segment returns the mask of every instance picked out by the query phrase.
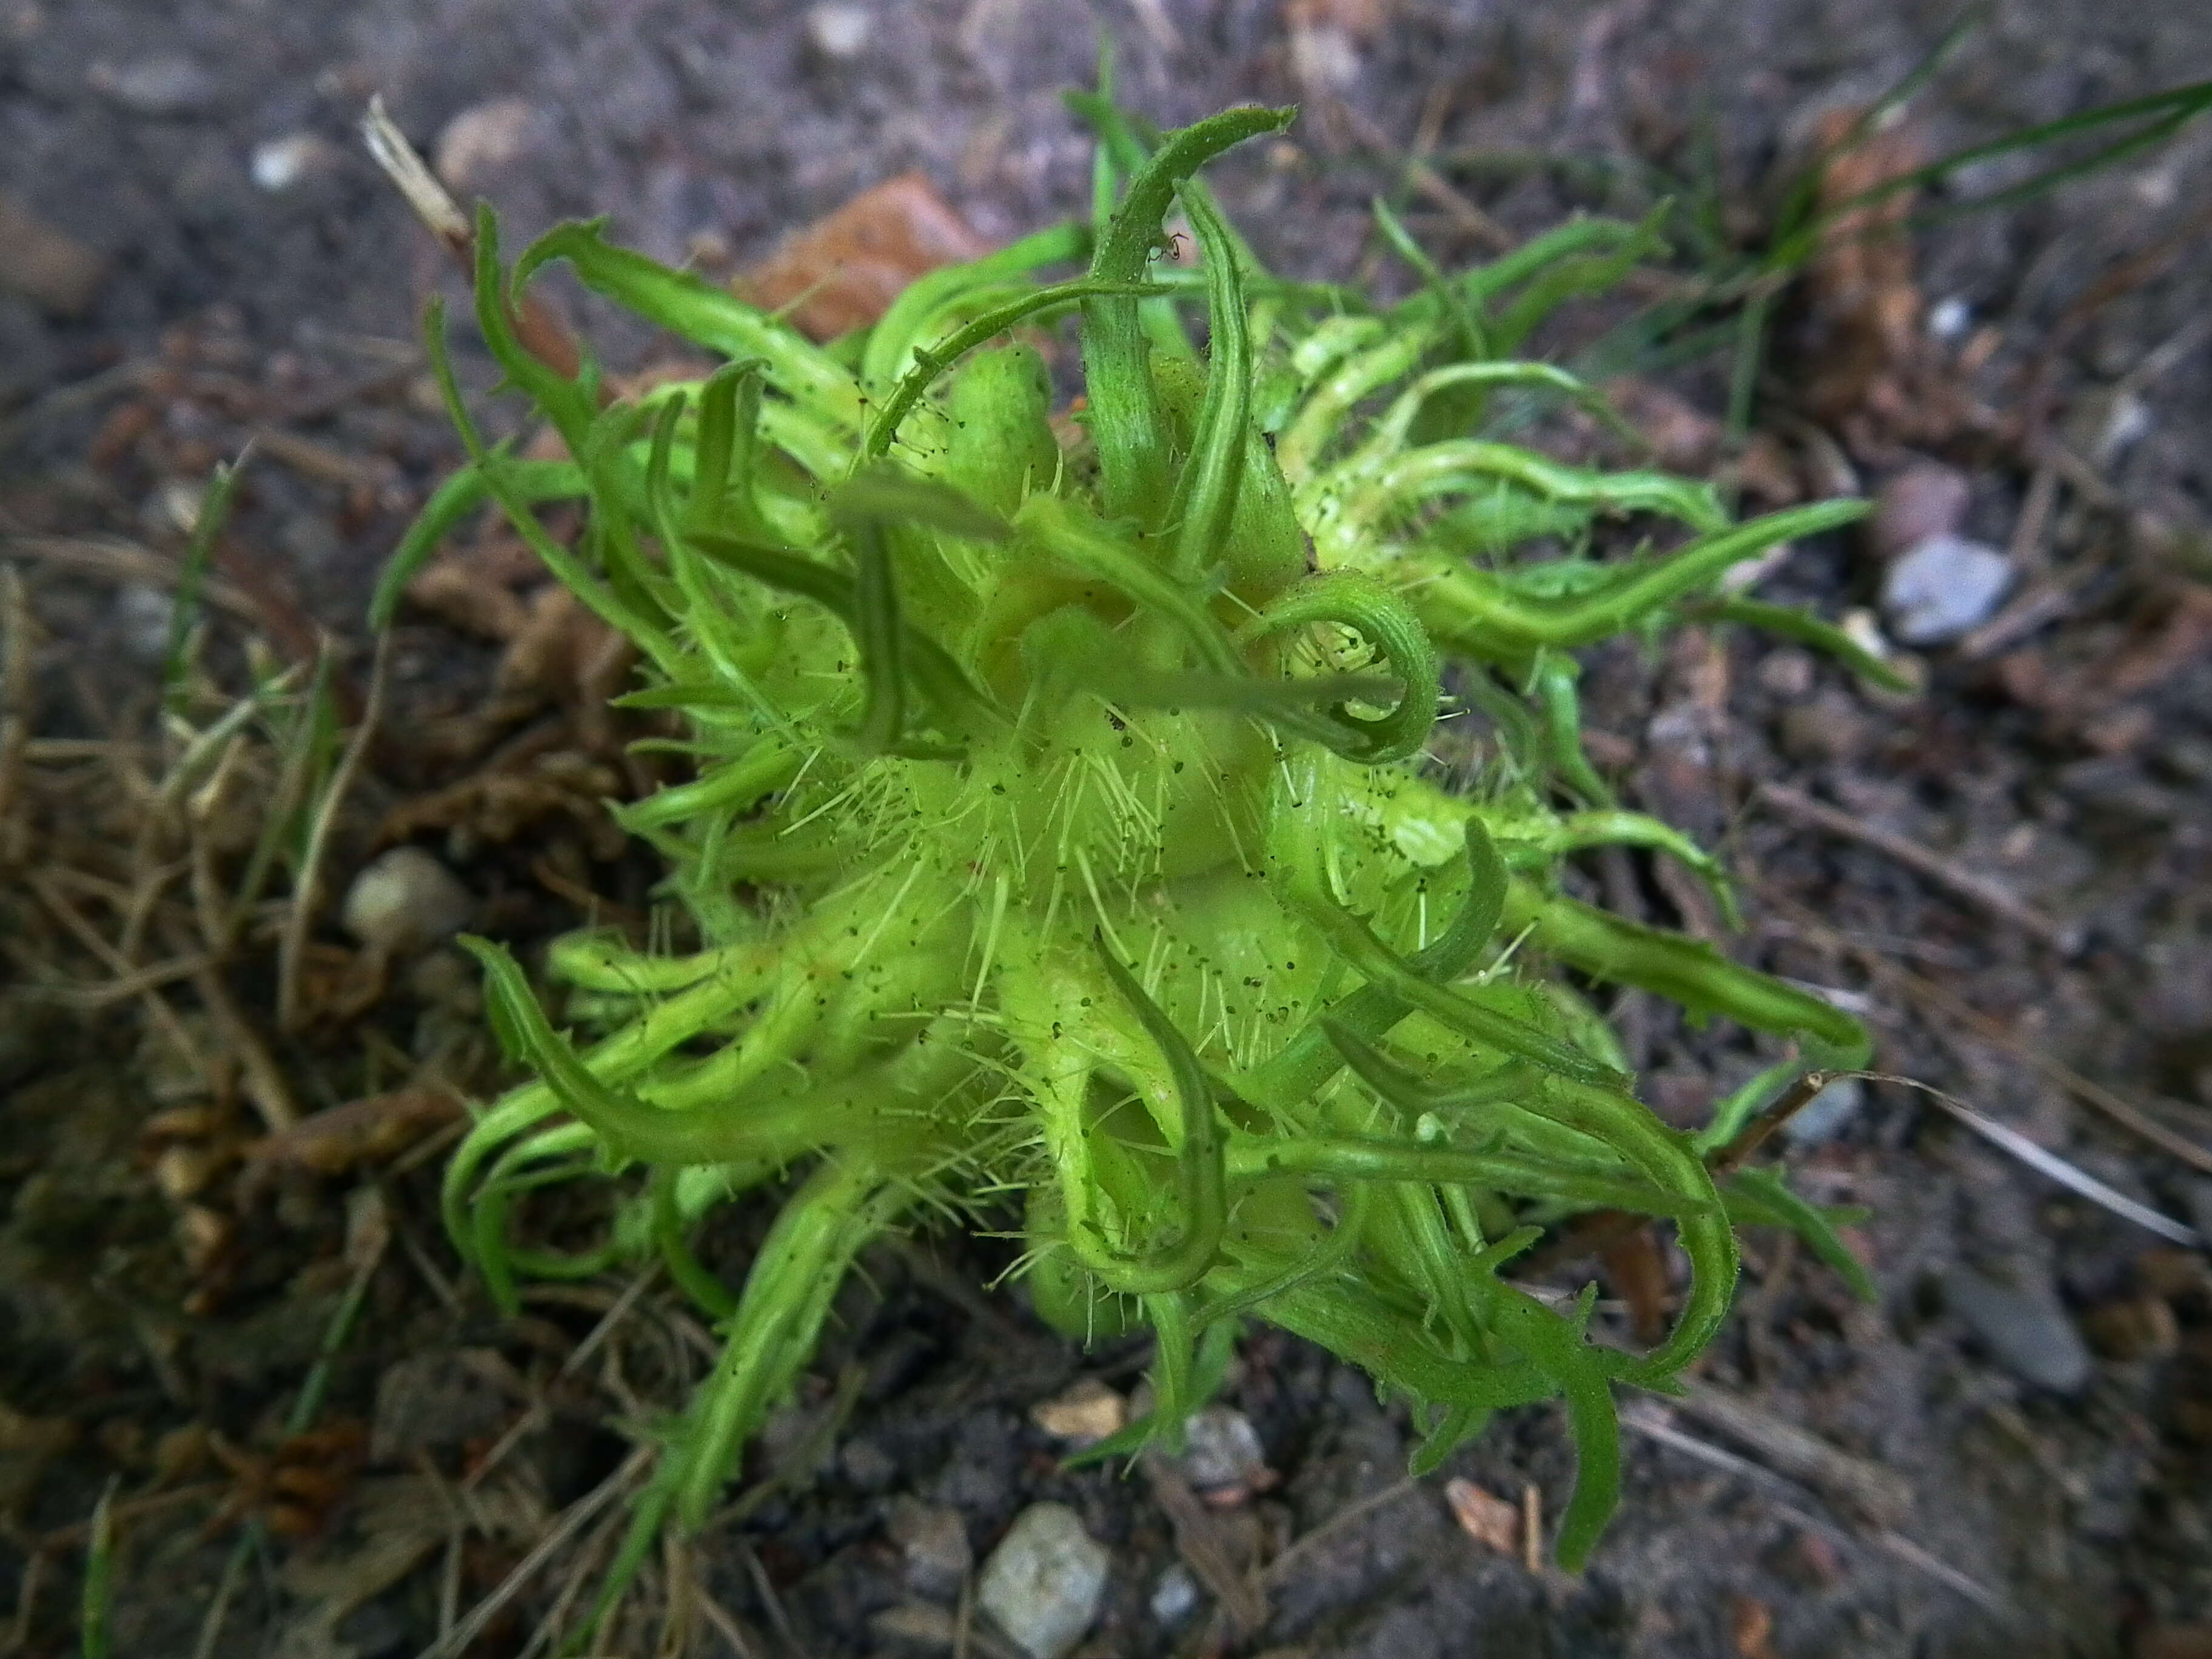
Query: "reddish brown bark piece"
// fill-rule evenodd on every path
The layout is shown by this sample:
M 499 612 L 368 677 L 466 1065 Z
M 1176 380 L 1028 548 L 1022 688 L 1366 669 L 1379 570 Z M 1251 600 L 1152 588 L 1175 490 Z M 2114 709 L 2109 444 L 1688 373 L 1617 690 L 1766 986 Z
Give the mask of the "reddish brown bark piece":
M 989 246 L 919 172 L 909 172 L 872 186 L 817 222 L 788 236 L 770 257 L 732 284 L 744 298 L 769 309 L 787 308 L 793 325 L 814 340 L 826 340 L 875 322 L 915 277 L 941 266 L 979 258 Z
M 1605 1244 L 1600 1255 L 1607 1281 L 1619 1297 L 1627 1304 L 1636 1339 L 1639 1343 L 1654 1344 L 1665 1334 L 1668 1291 L 1666 1265 L 1653 1230 L 1647 1224 Z

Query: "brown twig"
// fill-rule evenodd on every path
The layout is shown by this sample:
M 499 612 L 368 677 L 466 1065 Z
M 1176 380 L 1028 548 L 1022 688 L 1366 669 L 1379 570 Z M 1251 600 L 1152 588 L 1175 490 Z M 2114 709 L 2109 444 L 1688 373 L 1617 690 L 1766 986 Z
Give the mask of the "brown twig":
M 270 1133 L 280 1133 L 297 1125 L 301 1115 L 282 1072 L 212 965 L 202 968 L 191 976 L 194 988 L 230 1055 L 240 1064 L 244 1090 Z
M 2096 567 L 2085 562 L 2069 567 L 2060 574 L 2035 585 L 1999 611 L 1996 615 L 1961 637 L 1954 651 L 1957 659 L 1966 662 L 1979 661 L 2005 651 L 2020 640 L 2072 611 L 2078 590 L 2096 573 Z
M 1346 1528 L 1418 1490 L 1419 1482 L 1407 1476 L 1374 1493 L 1346 1505 L 1289 1546 L 1261 1574 L 1261 1583 L 1267 1589 L 1279 1588 L 1289 1581 L 1293 1566 Z
M 111 537 L 19 536 L 9 538 L 0 549 L 6 556 L 38 559 L 41 562 L 103 580 L 162 588 L 174 583 L 177 573 L 175 562 L 138 544 Z M 210 575 L 200 590 L 203 601 L 248 622 L 259 620 L 261 613 L 254 600 L 233 581 Z
M 2045 428 L 2055 398 L 2053 386 L 2057 362 L 2105 305 L 2162 276 L 2212 226 L 2212 206 L 2198 210 L 2163 237 L 2111 268 L 2068 305 L 2044 336 L 2041 349 L 2028 372 L 2020 396 L 2018 421 L 2022 451 L 2041 463 Z
M 1623 1426 L 1722 1470 L 1769 1483 L 1793 1492 L 1802 1491 L 1794 1482 L 1760 1464 L 1698 1438 L 1676 1427 L 1657 1406 L 1639 1401 L 1620 1414 Z M 2009 1616 L 2015 1611 L 2003 1597 L 1891 1529 L 1875 1534 L 1875 1544 L 1906 1566 L 1943 1584 L 1993 1614 Z M 1775 1513 L 1797 1525 L 1843 1542 L 1854 1541 L 1850 1534 L 1795 1505 L 1778 1501 L 1771 1505 Z
M 31 890 L 91 954 L 120 980 L 136 976 L 137 966 L 123 956 L 70 904 L 48 872 L 34 872 L 24 878 Z M 140 991 L 140 1000 L 152 1023 L 168 1039 L 195 1074 L 208 1081 L 212 1090 L 214 1080 L 209 1060 L 179 1018 L 174 1009 L 151 988 Z
M 1829 1073 L 1819 1070 L 1809 1072 L 1793 1083 L 1784 1093 L 1739 1131 L 1736 1135 L 1707 1158 L 1708 1170 L 1717 1180 L 1734 1171 L 1763 1143 L 1814 1099 L 1833 1080 Z
M 2039 462 L 2025 497 L 2007 551 L 2014 569 L 2027 571 L 2039 566 L 2045 532 L 2057 500 L 2058 473 L 2048 459 Z
M 1139 1463 L 1159 1506 L 1170 1520 L 1178 1555 L 1212 1594 L 1236 1627 L 1231 1635 L 1239 1638 L 1255 1634 L 1265 1626 L 1269 1614 L 1267 1595 L 1251 1577 L 1237 1567 L 1222 1540 L 1218 1524 L 1173 1465 L 1157 1453 L 1145 1455 Z
M 2077 953 L 2083 943 L 2080 927 L 2061 924 L 2022 901 L 1999 884 L 1966 869 L 1909 836 L 1883 829 L 1820 801 L 1793 787 L 1770 781 L 1759 786 L 1754 799 L 1794 823 L 1869 847 L 2069 957 Z

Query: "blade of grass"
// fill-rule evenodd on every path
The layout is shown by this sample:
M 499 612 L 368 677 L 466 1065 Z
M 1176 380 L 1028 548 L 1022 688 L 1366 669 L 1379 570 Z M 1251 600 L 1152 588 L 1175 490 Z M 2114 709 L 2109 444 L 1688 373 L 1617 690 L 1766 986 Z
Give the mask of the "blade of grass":
M 235 461 L 216 465 L 200 500 L 189 541 L 179 568 L 165 646 L 161 676 L 163 707 L 172 714 L 182 714 L 188 702 L 192 637 L 203 610 L 204 591 L 219 537 L 230 514 L 240 473 L 252 453 L 250 441 Z
M 109 1659 L 112 1652 L 112 1563 L 114 1543 L 112 1510 L 120 1476 L 111 1476 L 96 1504 L 91 1518 L 82 1593 L 80 1650 L 83 1659 Z

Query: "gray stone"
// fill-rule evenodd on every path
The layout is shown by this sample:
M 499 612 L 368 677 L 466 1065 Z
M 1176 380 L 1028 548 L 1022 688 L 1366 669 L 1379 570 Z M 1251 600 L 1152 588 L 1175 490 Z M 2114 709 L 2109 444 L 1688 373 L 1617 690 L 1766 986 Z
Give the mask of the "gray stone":
M 257 144 L 249 155 L 248 172 L 254 185 L 264 192 L 281 194 L 331 175 L 343 165 L 344 155 L 336 145 L 315 133 L 299 131 Z
M 526 99 L 510 97 L 495 100 L 464 109 L 447 122 L 435 140 L 433 151 L 434 171 L 452 191 L 465 195 L 483 191 L 519 161 L 545 147 L 552 134 L 546 113 Z
M 167 656 L 174 612 L 174 600 L 171 594 L 148 585 L 133 583 L 121 587 L 112 603 L 112 613 L 124 650 L 136 661 L 150 666 L 161 665 Z
M 1893 635 L 1903 644 L 1917 647 L 1946 642 L 1970 630 L 1990 616 L 2011 583 L 2013 572 L 2005 554 L 1998 549 L 1947 532 L 1923 539 L 1904 552 L 1885 572 L 1881 592 L 1881 604 Z
M 1966 1265 L 1954 1266 L 1944 1279 L 1945 1300 L 1980 1340 L 1994 1361 L 2023 1382 L 2059 1394 L 2075 1395 L 2087 1386 L 2094 1373 L 2094 1359 L 2049 1282 L 2002 1282 Z
M 908 1602 L 884 1609 L 871 1616 L 868 1627 L 874 1635 L 895 1644 L 901 1651 L 919 1649 L 944 1650 L 952 1648 L 958 1642 L 958 1626 L 953 1611 L 928 1603 Z
M 1107 1551 L 1090 1537 L 1075 1511 L 1064 1504 L 1045 1501 L 1024 1510 L 981 1568 L 976 1601 L 1009 1638 L 1035 1659 L 1060 1659 L 1077 1644 L 1097 1615 L 1110 1561 Z
M 1266 1475 L 1265 1456 L 1255 1431 L 1244 1415 L 1225 1406 L 1210 1406 L 1192 1415 L 1186 1423 L 1184 1450 L 1178 1464 L 1191 1486 L 1200 1490 L 1255 1486 Z
M 955 1510 L 926 1504 L 908 1497 L 893 1500 L 888 1517 L 888 1532 L 902 1553 L 907 1584 L 917 1594 L 941 1601 L 957 1596 L 974 1563 L 963 1519 Z
M 0 191 L 0 289 L 18 295 L 50 316 L 64 319 L 80 318 L 90 310 L 109 272 L 108 262 L 100 252 L 33 213 L 24 203 Z M 13 315 L 11 307 L 0 340 L 10 349 L 20 349 L 19 343 L 42 338 L 43 331 Z M 22 374 L 22 366 L 1 358 L 9 364 L 0 374 Z
M 866 1492 L 880 1492 L 888 1488 L 896 1479 L 899 1472 L 897 1464 L 885 1450 L 864 1437 L 848 1442 L 839 1452 L 839 1466 L 845 1477 Z
M 1860 1110 L 1864 1098 L 1864 1085 L 1856 1078 L 1845 1078 L 1826 1086 L 1783 1125 L 1783 1134 L 1792 1147 L 1804 1149 L 1820 1146 L 1832 1139 Z
M 1170 1565 L 1161 1575 L 1149 1600 L 1149 1609 L 1155 1621 L 1164 1627 L 1171 1628 L 1182 1623 L 1197 1607 L 1200 1598 L 1199 1586 L 1188 1568 L 1179 1561 Z
M 445 941 L 465 927 L 475 906 L 473 896 L 441 862 L 422 849 L 405 845 L 386 852 L 361 872 L 349 889 L 341 911 L 344 928 L 363 945 L 396 957 L 408 956 Z
M 214 77 L 197 62 L 182 53 L 161 53 L 118 65 L 95 62 L 87 75 L 89 85 L 131 113 L 153 117 L 178 117 L 207 112 L 216 101 L 219 89 Z
M 811 45 L 825 58 L 840 62 L 857 57 L 866 46 L 873 30 L 874 18 L 868 6 L 847 3 L 823 3 L 811 7 L 805 15 L 805 28 Z

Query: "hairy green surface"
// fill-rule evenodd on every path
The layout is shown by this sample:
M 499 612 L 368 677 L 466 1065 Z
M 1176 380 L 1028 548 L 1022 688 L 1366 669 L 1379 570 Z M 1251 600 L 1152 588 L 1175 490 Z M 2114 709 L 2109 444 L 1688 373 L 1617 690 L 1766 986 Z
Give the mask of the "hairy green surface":
M 625 810 L 708 944 L 680 958 L 587 934 L 562 942 L 546 968 L 595 1018 L 587 1045 L 562 1034 L 507 951 L 477 940 L 496 1025 L 537 1078 L 483 1111 L 449 1170 L 449 1225 L 504 1302 L 522 1274 L 584 1273 L 655 1250 L 720 1328 L 725 1354 L 667 1443 L 624 1562 L 637 1560 L 665 1514 L 698 1525 L 734 1472 L 744 1442 L 807 1363 L 840 1277 L 883 1231 L 1018 1199 L 1035 1306 L 1073 1336 L 1156 1330 L 1154 1432 L 1171 1437 L 1212 1384 L 1237 1320 L 1262 1318 L 1327 1346 L 1413 1403 L 1428 1469 L 1502 1407 L 1563 1398 L 1581 1468 L 1556 1547 L 1569 1567 L 1588 1557 L 1619 1485 L 1613 1384 L 1664 1389 L 1711 1339 L 1729 1304 L 1738 1221 L 1798 1227 L 1844 1261 L 1823 1218 L 1765 1171 L 1715 1182 L 1696 1146 L 1639 1103 L 1609 1032 L 1559 971 L 1638 986 L 1792 1042 L 1801 1066 L 1856 1061 L 1864 1034 L 1829 1006 L 1690 941 L 1615 919 L 1556 890 L 1567 855 L 1608 842 L 1655 848 L 1727 890 L 1711 859 L 1668 827 L 1613 806 L 1579 748 L 1571 649 L 1707 603 L 1729 566 L 1857 511 L 1824 504 L 1735 526 L 1705 485 L 1657 473 L 1587 471 L 1484 435 L 1506 400 L 1589 395 L 1557 368 L 1492 359 L 1604 258 L 1644 249 L 1647 229 L 1588 222 L 1457 277 L 1389 309 L 1260 271 L 1192 175 L 1224 148 L 1286 125 L 1289 112 L 1237 109 L 1150 143 L 1099 104 L 1099 216 L 920 281 L 866 337 L 824 350 L 708 283 L 564 226 L 504 269 L 489 216 L 479 226 L 477 317 L 510 382 L 561 432 L 571 460 L 525 463 L 481 445 L 430 335 L 473 464 L 439 493 L 392 567 L 380 611 L 461 513 L 495 500 L 562 581 L 640 647 L 642 686 L 624 702 L 678 717 L 696 776 Z M 1589 1340 L 1589 1297 L 1555 1309 L 1504 1273 L 1547 1224 L 1595 1208 L 1669 1218 L 1694 1269 L 1674 1329 L 1641 1356 Z M 729 360 L 711 378 L 602 409 L 593 372 L 564 380 L 525 353 L 508 327 L 513 287 L 554 259 L 600 293 Z M 643 1170 L 604 1249 L 554 1259 L 510 1241 L 511 1206 L 534 1186 Z M 783 1208 L 741 1290 L 725 1287 L 689 1251 L 700 1217 L 744 1190 L 776 1186 Z M 1086 402 L 1073 445 L 1055 437 L 1047 362 L 1008 330 L 1079 312 Z M 1478 776 L 1455 792 L 1422 757 L 1439 713 L 1466 703 L 1496 727 Z M 1596 520 L 1631 514 L 1687 528 L 1680 545 L 1607 562 L 1587 550 Z M 1197 273 L 1164 258 L 1164 217 L 1179 205 L 1202 254 Z M 541 528 L 534 507 L 565 498 L 589 504 L 573 548 Z M 1531 562 L 1512 550 L 1539 535 L 1564 555 Z

